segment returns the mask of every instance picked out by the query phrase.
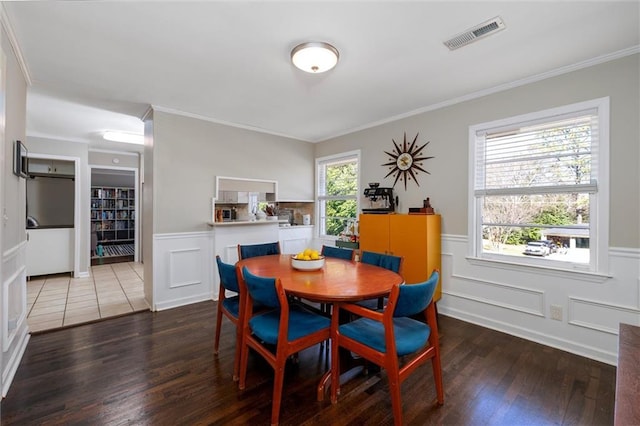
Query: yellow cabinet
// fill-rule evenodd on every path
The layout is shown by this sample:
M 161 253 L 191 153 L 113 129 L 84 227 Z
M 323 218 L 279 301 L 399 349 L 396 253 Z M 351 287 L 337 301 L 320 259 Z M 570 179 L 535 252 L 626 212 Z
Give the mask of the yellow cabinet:
M 418 215 L 396 214 L 383 215 L 371 214 L 361 214 L 359 220 L 360 250 L 391 254 L 403 257 L 402 274 L 407 284 L 416 283 L 425 281 L 434 269 L 441 270 L 441 215 Z M 441 280 L 434 296 L 434 300 L 439 300 L 441 296 Z

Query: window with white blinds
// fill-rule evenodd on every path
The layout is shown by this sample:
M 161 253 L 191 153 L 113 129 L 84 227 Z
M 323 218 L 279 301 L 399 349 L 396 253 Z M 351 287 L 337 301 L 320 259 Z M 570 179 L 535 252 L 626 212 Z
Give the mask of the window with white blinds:
M 350 223 L 356 220 L 358 208 L 359 188 L 359 173 L 360 151 L 354 151 L 316 159 L 317 204 L 318 230 L 320 237 L 337 237 Z
M 475 192 L 480 195 L 521 193 L 536 194 L 552 192 L 596 192 L 597 184 L 598 117 L 596 108 L 559 117 L 550 118 L 551 121 L 535 124 L 527 123 L 521 127 L 517 126 L 506 129 L 496 129 L 482 130 L 476 134 L 476 169 Z
M 473 233 L 473 254 L 479 257 L 510 259 L 530 263 L 567 266 L 597 271 L 606 263 L 604 256 L 608 242 L 608 206 L 608 98 L 595 100 L 470 127 L 470 153 L 473 170 L 471 192 L 470 227 Z

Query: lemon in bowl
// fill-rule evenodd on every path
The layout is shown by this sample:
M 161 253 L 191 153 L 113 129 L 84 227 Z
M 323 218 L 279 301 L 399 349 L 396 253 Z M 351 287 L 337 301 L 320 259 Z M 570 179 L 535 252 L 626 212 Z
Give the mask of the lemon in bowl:
M 291 264 L 294 269 L 306 271 L 310 271 L 317 270 L 321 269 L 324 265 L 325 260 L 323 255 L 322 257 L 317 250 L 309 249 L 305 249 L 305 250 L 291 257 Z

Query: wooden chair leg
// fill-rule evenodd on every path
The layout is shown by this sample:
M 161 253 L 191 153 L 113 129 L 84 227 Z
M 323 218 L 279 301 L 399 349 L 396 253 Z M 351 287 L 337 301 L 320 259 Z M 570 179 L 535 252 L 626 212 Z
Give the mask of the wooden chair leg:
M 221 303 L 218 303 L 216 319 L 216 327 L 214 343 L 214 354 L 218 355 L 219 349 L 219 343 L 221 331 L 222 317 L 223 314 L 222 311 Z
M 281 403 L 283 384 L 284 379 L 285 363 L 277 362 L 274 371 L 273 401 L 272 402 L 271 425 L 278 425 Z
M 239 371 L 241 358 L 242 342 L 242 335 L 240 327 L 240 324 L 236 324 L 236 345 L 234 358 L 233 381 L 239 381 Z
M 440 358 L 439 353 L 435 353 L 437 354 L 432 358 L 432 365 L 434 378 L 437 394 L 437 400 L 439 405 L 443 405 L 444 401 L 444 395 L 442 377 L 441 361 Z
M 401 392 L 399 376 L 397 370 L 395 372 L 387 371 L 387 373 L 389 384 L 389 389 L 391 400 L 395 426 L 402 426 L 402 411 Z
M 240 390 L 244 390 L 246 382 L 246 376 L 248 360 L 248 355 L 249 349 L 247 345 L 242 340 L 241 344 L 240 359 L 239 387 Z

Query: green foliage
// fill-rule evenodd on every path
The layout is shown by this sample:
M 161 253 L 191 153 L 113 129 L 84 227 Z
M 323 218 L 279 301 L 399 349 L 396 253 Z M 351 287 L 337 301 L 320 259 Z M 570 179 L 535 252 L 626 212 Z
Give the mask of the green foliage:
M 540 224 L 551 225 L 565 225 L 573 223 L 571 215 L 567 209 L 566 205 L 561 205 L 557 204 L 545 209 L 540 212 L 534 216 L 534 223 Z
M 516 245 L 525 244 L 529 241 L 539 240 L 541 237 L 541 233 L 539 228 L 525 228 L 521 229 L 514 229 L 507 239 L 505 244 L 509 244 Z
M 357 196 L 357 166 L 356 162 L 348 162 L 326 167 L 326 196 Z M 325 204 L 325 231 L 327 235 L 339 235 L 344 229 L 348 221 L 356 219 L 357 207 L 357 203 L 356 199 L 338 199 L 334 200 L 327 200 Z
M 326 169 L 326 195 L 330 196 L 349 195 L 354 195 L 357 190 L 357 169 L 355 161 L 336 165 L 328 166 Z

